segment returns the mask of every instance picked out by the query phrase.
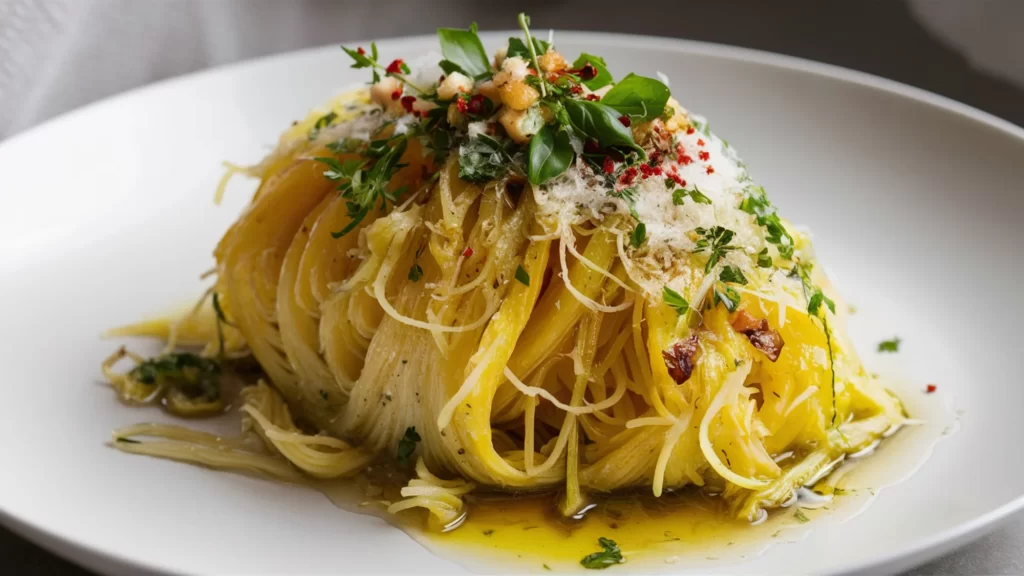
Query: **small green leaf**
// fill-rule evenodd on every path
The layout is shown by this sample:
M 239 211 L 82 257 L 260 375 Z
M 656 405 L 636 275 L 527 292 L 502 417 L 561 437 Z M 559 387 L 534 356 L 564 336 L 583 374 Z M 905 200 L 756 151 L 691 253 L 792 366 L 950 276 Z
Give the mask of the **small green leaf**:
M 833 301 L 823 294 L 820 288 L 815 288 L 813 293 L 808 302 L 808 313 L 812 316 L 818 316 L 819 311 L 822 303 L 825 303 L 830 310 L 835 314 L 835 306 Z
M 637 120 L 652 120 L 662 115 L 671 92 L 667 86 L 658 80 L 640 76 L 631 73 L 614 85 L 610 91 L 601 98 L 601 103 Z
M 467 30 L 448 28 L 439 28 L 437 32 L 445 59 L 460 67 L 463 71 L 474 78 L 490 74 L 492 70 L 488 56 L 479 37 L 473 29 Z
M 646 237 L 646 227 L 643 222 L 639 222 L 632 232 L 630 238 L 630 244 L 635 249 L 640 247 L 643 243 Z
M 508 43 L 508 49 L 505 57 L 519 57 L 529 61 L 532 57 L 524 41 L 517 37 L 510 37 Z M 531 36 L 535 51 L 538 55 L 542 55 L 546 53 L 550 46 L 547 42 Z
M 567 131 L 563 129 L 556 130 L 553 126 L 547 125 L 531 138 L 528 151 L 528 164 L 527 169 L 529 181 L 535 185 L 539 185 L 565 172 L 571 164 L 574 156 L 574 151 Z
M 771 257 L 768 253 L 767 247 L 761 250 L 758 254 L 758 258 L 757 263 L 759 267 L 766 268 L 770 268 L 774 265 Z
M 500 142 L 484 134 L 480 134 L 476 137 L 467 141 L 459 147 L 459 177 L 469 182 L 480 183 L 497 180 L 507 174 L 512 163 L 512 158 Z
M 471 76 L 457 64 L 449 60 L 442 60 L 439 62 L 439 66 L 446 75 L 451 75 L 454 71 L 467 76 Z
M 616 146 L 632 148 L 640 152 L 642 158 L 646 160 L 646 154 L 637 145 L 633 139 L 632 132 L 619 121 L 620 114 L 615 110 L 598 102 L 568 99 L 563 104 L 571 124 L 581 135 L 590 140 L 596 140 L 601 148 Z
M 878 352 L 894 353 L 898 352 L 901 341 L 900 337 L 894 337 L 893 339 L 880 342 L 878 346 Z
M 423 269 L 418 263 L 414 263 L 411 267 L 408 275 L 408 279 L 413 282 L 418 282 L 423 274 Z
M 515 279 L 521 283 L 526 286 L 530 286 L 530 277 L 526 270 L 520 265 L 518 265 L 515 274 Z
M 721 302 L 729 312 L 734 312 L 737 308 L 741 300 L 739 293 L 731 287 L 722 285 L 724 290 L 716 288 L 715 295 L 716 302 Z
M 802 509 L 797 508 L 794 514 L 794 518 L 801 523 L 809 522 L 810 519 L 805 515 Z
M 713 203 L 710 198 L 705 195 L 694 185 L 694 189 L 689 192 L 689 196 L 695 202 L 699 204 L 705 204 L 709 205 Z
M 583 84 L 593 91 L 597 90 L 613 82 L 613 76 L 607 69 L 607 65 L 603 58 L 582 52 L 571 67 L 575 69 L 581 69 L 589 63 L 597 71 L 597 75 L 592 79 L 583 81 Z
M 689 309 L 689 304 L 685 298 L 677 292 L 666 286 L 663 289 L 663 298 L 664 302 L 676 311 L 680 315 L 685 314 Z
M 737 267 L 729 265 L 724 267 L 721 272 L 719 278 L 721 281 L 726 282 L 744 285 L 747 284 L 747 280 L 740 269 Z
M 604 569 L 616 564 L 625 562 L 620 549 L 615 541 L 602 537 L 598 539 L 599 544 L 603 549 L 602 551 L 593 553 L 583 558 L 580 563 L 584 568 L 591 569 Z
M 399 442 L 397 450 L 397 460 L 402 465 L 407 465 L 410 457 L 415 452 L 417 443 L 422 440 L 420 436 L 416 431 L 415 426 L 407 428 L 403 437 Z

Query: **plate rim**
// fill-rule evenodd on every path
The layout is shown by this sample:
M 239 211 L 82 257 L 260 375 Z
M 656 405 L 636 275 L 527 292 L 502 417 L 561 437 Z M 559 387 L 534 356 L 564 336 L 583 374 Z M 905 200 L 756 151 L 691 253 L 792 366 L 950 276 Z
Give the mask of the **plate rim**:
M 814 75 L 902 97 L 938 110 L 974 121 L 1024 143 L 1024 128 L 1005 119 L 945 96 L 877 75 L 801 57 L 733 45 L 669 37 L 637 34 L 553 29 L 559 37 L 626 47 L 714 57 Z M 277 53 L 219 65 L 193 72 L 174 76 L 108 96 L 72 109 L 0 140 L 0 163 L 8 148 L 15 148 L 48 130 L 52 125 L 70 121 L 108 107 L 116 107 L 122 100 L 146 97 L 149 93 L 175 89 L 177 85 L 200 81 L 206 77 L 261 67 L 277 61 L 309 58 L 336 48 L 337 43 Z M 65 560 L 101 573 L 183 574 L 173 568 L 130 557 L 116 550 L 84 545 L 72 537 L 27 518 L 15 516 L 0 503 L 0 524 L 32 543 Z M 1015 498 L 969 520 L 927 537 L 915 539 L 901 550 L 837 569 L 834 574 L 870 573 L 884 566 L 896 566 L 901 570 L 924 563 L 954 548 L 975 540 L 1002 525 L 1011 515 L 1024 509 L 1024 492 Z M 397 36 L 374 41 L 389 48 L 399 48 L 404 44 L 435 43 L 434 33 L 411 36 Z M 516 35 L 518 31 L 499 30 L 480 33 L 484 40 Z M 356 45 L 370 40 L 355 40 Z

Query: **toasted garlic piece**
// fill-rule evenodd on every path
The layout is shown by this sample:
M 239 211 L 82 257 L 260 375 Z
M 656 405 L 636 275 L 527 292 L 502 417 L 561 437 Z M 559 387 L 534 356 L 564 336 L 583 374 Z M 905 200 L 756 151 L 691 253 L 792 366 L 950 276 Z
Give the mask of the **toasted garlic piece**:
M 558 72 L 567 69 L 568 65 L 566 59 L 558 52 L 554 51 L 550 51 L 546 53 L 538 56 L 538 64 L 544 72 Z
M 488 80 L 478 85 L 477 92 L 491 101 L 496 107 L 502 104 L 498 88 L 492 80 Z
M 384 77 L 378 82 L 374 84 L 370 87 L 370 96 L 372 101 L 387 109 L 398 99 L 392 97 L 396 91 L 402 93 L 403 87 L 400 81 L 392 77 Z
M 460 93 L 468 93 L 472 91 L 473 85 L 473 80 L 457 71 L 446 76 L 444 80 L 437 86 L 437 96 L 442 100 L 450 100 Z
M 533 107 L 526 110 L 516 110 L 509 107 L 504 107 L 499 114 L 498 119 L 511 139 L 516 142 L 521 144 L 529 141 L 530 137 L 540 131 L 543 127 L 545 123 L 543 115 L 538 107 Z
M 500 97 L 502 102 L 505 106 L 519 111 L 526 110 L 539 99 L 539 92 L 534 88 L 525 83 L 525 81 L 519 80 L 506 83 L 499 88 Z

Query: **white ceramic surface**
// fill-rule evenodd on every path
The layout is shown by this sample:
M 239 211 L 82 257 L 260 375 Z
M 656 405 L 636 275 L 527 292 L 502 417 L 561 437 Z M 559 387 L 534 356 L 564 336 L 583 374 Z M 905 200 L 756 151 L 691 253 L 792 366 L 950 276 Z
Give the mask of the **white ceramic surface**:
M 0 521 L 58 553 L 104 573 L 459 572 L 381 520 L 339 511 L 318 492 L 121 453 L 104 446 L 112 427 L 161 418 L 157 412 L 123 407 L 99 382 L 98 364 L 114 344 L 97 338 L 103 330 L 188 300 L 201 289 L 196 275 L 210 267 L 212 247 L 249 194 L 243 185 L 231 186 L 228 204 L 216 209 L 210 201 L 222 160 L 254 161 L 274 143 L 280 130 L 338 89 L 369 75 L 349 69 L 346 56 L 332 47 L 265 59 L 165 82 L 79 110 L 0 144 L 0 393 Z M 898 365 L 914 395 L 929 381 L 940 385 L 933 401 L 953 399 L 962 413 L 960 432 L 938 444 L 931 459 L 909 480 L 883 491 L 872 506 L 853 520 L 812 530 L 805 541 L 775 545 L 762 555 L 718 568 L 723 571 L 832 573 L 900 570 L 968 540 L 1024 504 L 1024 474 L 1018 424 L 1024 393 L 1016 368 L 1024 301 L 1015 295 L 1022 282 L 1024 130 L 938 96 L 858 73 L 765 53 L 683 41 L 585 33 L 557 33 L 560 50 L 603 54 L 614 72 L 667 73 L 682 104 L 709 117 L 715 130 L 734 144 L 785 216 L 814 230 L 818 252 L 850 301 L 874 320 L 856 326 L 853 333 L 870 368 L 879 360 L 869 349 L 894 333 L 903 339 Z M 434 48 L 433 37 L 380 42 L 382 60 Z M 508 34 L 487 34 L 484 41 L 492 48 Z

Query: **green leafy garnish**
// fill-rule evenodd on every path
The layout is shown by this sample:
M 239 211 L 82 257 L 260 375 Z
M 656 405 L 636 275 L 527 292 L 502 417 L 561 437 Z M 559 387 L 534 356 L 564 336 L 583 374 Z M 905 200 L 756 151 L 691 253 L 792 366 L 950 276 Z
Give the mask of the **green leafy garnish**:
M 720 284 L 715 287 L 714 300 L 715 304 L 721 302 L 729 312 L 734 312 L 737 308 L 741 300 L 739 293 L 731 287 L 721 284 Z
M 355 61 L 351 67 L 356 69 L 369 68 L 372 70 L 372 83 L 378 83 L 380 79 L 379 71 L 384 71 L 386 76 L 393 77 L 397 79 L 420 94 L 426 94 L 425 90 L 412 83 L 407 77 L 410 71 L 407 65 L 399 59 L 393 62 L 398 65 L 396 70 L 381 65 L 378 61 L 378 51 L 375 43 L 371 43 L 371 51 L 368 56 L 362 48 L 354 49 L 350 49 L 342 46 L 341 49 Z
M 506 53 L 506 57 L 519 57 L 529 61 L 532 57 L 531 54 L 525 43 L 520 38 L 514 37 L 510 37 L 508 43 L 508 49 Z M 535 54 L 544 54 L 549 50 L 550 46 L 546 41 L 534 37 L 532 40 Z
M 771 243 L 776 245 L 781 256 L 790 261 L 793 256 L 794 242 L 792 237 L 785 228 L 776 212 L 775 208 L 768 200 L 764 189 L 760 186 L 749 186 L 744 191 L 745 195 L 740 205 L 740 209 L 756 217 L 757 224 L 765 228 L 767 233 L 766 240 Z
M 575 153 L 571 145 L 568 132 L 563 129 L 557 129 L 551 125 L 547 125 L 530 139 L 528 151 L 528 164 L 527 169 L 529 181 L 535 185 L 539 185 L 565 172 L 571 164 Z
M 333 237 L 340 238 L 355 228 L 365 217 L 373 206 L 379 201 L 383 211 L 387 201 L 395 202 L 404 189 L 388 190 L 388 186 L 395 173 L 405 165 L 398 163 L 407 148 L 407 134 L 388 140 L 379 140 L 371 142 L 367 152 L 370 156 L 380 154 L 371 168 L 366 169 L 369 160 L 348 160 L 341 162 L 334 158 L 326 157 L 318 157 L 314 159 L 330 168 L 324 172 L 325 178 L 339 183 L 337 188 L 346 202 L 347 214 L 351 221 L 340 231 L 331 233 Z
M 408 279 L 413 282 L 418 282 L 423 274 L 423 269 L 418 263 L 414 263 L 411 267 L 408 274 Z
M 715 226 L 709 229 L 699 227 L 694 230 L 700 237 L 696 243 L 694 253 L 709 252 L 709 258 L 705 267 L 705 273 L 710 273 L 724 255 L 736 248 L 729 245 L 734 236 L 734 232 L 721 226 Z
M 410 456 L 415 452 L 417 443 L 422 440 L 420 436 L 416 431 L 415 427 L 408 427 L 404 435 L 399 442 L 397 450 L 397 460 L 402 465 L 408 465 Z
M 820 309 L 822 303 L 826 304 L 829 310 L 835 313 L 835 303 L 823 293 L 820 288 L 815 288 L 814 292 L 808 302 L 808 313 L 813 316 L 818 316 Z
M 602 103 L 584 100 L 569 100 L 563 102 L 564 108 L 573 127 L 580 135 L 590 140 L 595 140 L 601 148 L 617 146 L 636 149 L 646 160 L 646 155 L 636 144 L 629 128 L 625 127 L 619 119 L 621 114 Z
M 684 200 L 688 197 L 698 204 L 712 204 L 712 200 L 705 195 L 695 186 L 693 190 L 688 190 L 681 188 L 674 190 L 672 194 L 673 200 L 673 204 L 680 206 L 684 204 Z
M 659 117 L 663 114 L 670 95 L 670 89 L 659 81 L 655 79 L 639 76 L 631 73 L 614 85 L 612 89 L 600 99 L 602 104 L 612 108 L 621 114 L 629 116 L 634 119 L 643 121 L 652 120 Z
M 128 375 L 143 384 L 160 386 L 175 390 L 191 400 L 217 401 L 220 397 L 220 387 L 221 368 L 220 363 L 213 359 L 201 357 L 195 354 L 184 352 L 173 352 L 146 360 L 136 366 Z
M 898 352 L 899 346 L 902 340 L 898 337 L 894 337 L 893 339 L 883 341 L 878 344 L 878 352 L 882 352 L 893 353 Z
M 643 243 L 646 237 L 646 226 L 643 222 L 639 222 L 633 230 L 630 236 L 630 245 L 635 249 L 640 247 Z
M 448 28 L 439 28 L 437 32 L 443 54 L 447 62 L 459 67 L 460 71 L 473 78 L 482 78 L 491 74 L 492 70 L 488 56 L 478 35 L 475 23 L 467 30 Z
M 530 56 L 529 60 L 531 61 L 535 70 L 540 71 L 541 69 L 538 61 L 537 54 L 542 52 L 537 51 L 538 45 L 534 41 L 529 29 L 530 21 L 529 16 L 521 12 L 518 16 L 518 20 L 520 27 L 523 31 L 526 38 L 524 45 Z M 547 82 L 542 82 L 539 86 L 541 97 L 547 97 Z
M 689 309 L 689 302 L 677 292 L 667 286 L 663 287 L 663 288 L 663 298 L 664 302 L 676 311 L 680 315 L 685 314 Z
M 767 247 L 761 250 L 758 255 L 757 263 L 759 267 L 766 268 L 770 268 L 774 265 L 771 257 L 768 253 Z
M 523 265 L 518 265 L 515 274 L 515 279 L 521 283 L 526 286 L 530 286 L 530 277 L 528 273 L 522 266 Z
M 719 278 L 722 282 L 726 282 L 744 285 L 747 284 L 747 280 L 740 269 L 737 267 L 729 265 L 724 267 L 721 272 Z
M 512 158 L 504 146 L 496 140 L 484 134 L 480 134 L 476 137 L 465 142 L 459 149 L 459 177 L 464 180 L 475 183 L 480 183 L 497 180 L 507 174 L 512 163 Z
M 606 61 L 601 57 L 585 53 L 581 53 L 572 66 L 575 69 L 582 69 L 588 64 L 593 67 L 597 74 L 592 78 L 588 80 L 582 80 L 583 84 L 592 91 L 597 90 L 613 82 L 613 76 L 607 69 Z
M 307 138 L 311 141 L 316 139 L 322 129 L 331 125 L 331 123 L 339 116 L 334 112 L 332 111 L 317 119 L 313 126 L 309 131 Z
M 794 518 L 799 522 L 804 523 L 809 522 L 810 519 L 805 515 L 802 509 L 797 508 L 794 514 Z
M 624 563 L 624 559 L 620 549 L 616 542 L 604 537 L 599 537 L 598 542 L 603 549 L 602 551 L 593 553 L 583 558 L 580 563 L 584 568 L 591 569 L 604 569 L 616 564 Z

